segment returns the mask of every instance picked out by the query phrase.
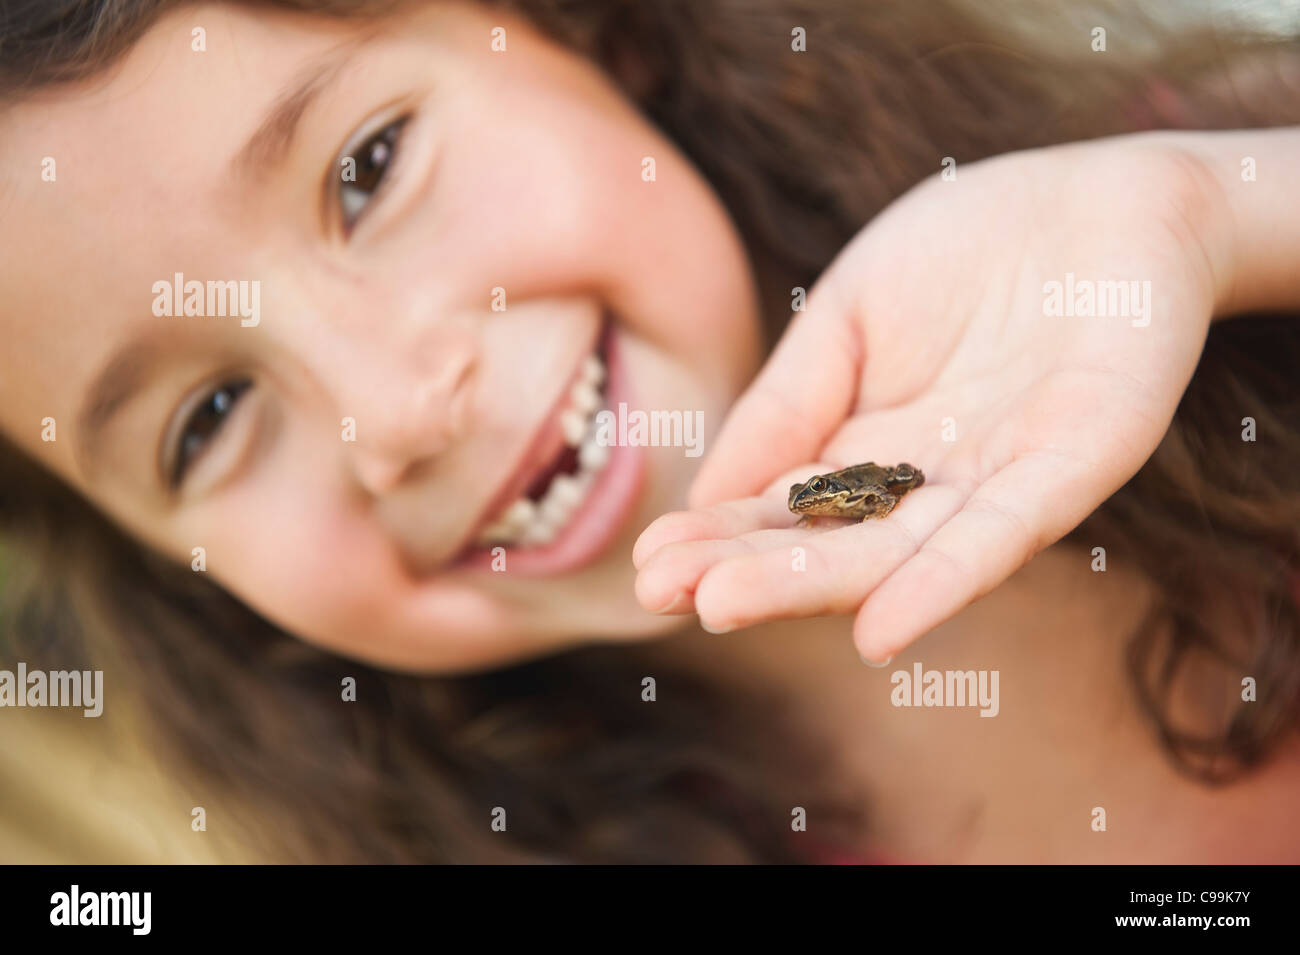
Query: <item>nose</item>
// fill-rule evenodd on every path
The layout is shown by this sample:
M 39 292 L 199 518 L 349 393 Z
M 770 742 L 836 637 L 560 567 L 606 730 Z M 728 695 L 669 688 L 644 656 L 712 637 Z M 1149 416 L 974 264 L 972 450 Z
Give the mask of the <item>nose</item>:
M 468 422 L 475 353 L 467 341 L 444 347 L 432 362 L 422 366 L 412 361 L 412 356 L 377 355 L 370 358 L 362 369 L 360 359 L 350 363 L 352 369 L 339 391 L 340 418 L 353 418 L 353 433 L 343 430 L 356 481 L 372 494 L 380 495 L 400 485 L 410 473 L 442 453 L 464 433 Z

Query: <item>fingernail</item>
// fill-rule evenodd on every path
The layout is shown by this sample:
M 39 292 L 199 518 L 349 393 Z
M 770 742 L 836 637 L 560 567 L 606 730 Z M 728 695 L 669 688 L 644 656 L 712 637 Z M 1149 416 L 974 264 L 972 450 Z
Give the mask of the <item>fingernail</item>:
M 681 602 L 685 596 L 685 591 L 678 591 L 674 597 L 665 605 L 653 611 L 656 614 L 662 614 L 667 613 L 674 609 Z
M 863 663 L 872 668 L 883 668 L 892 662 L 893 656 L 891 655 L 883 660 L 878 662 L 873 662 L 864 656 L 859 654 Z
M 700 627 L 707 632 L 714 634 L 724 634 L 732 631 L 735 628 L 729 627 L 720 627 L 718 628 L 712 627 L 705 623 L 701 617 L 700 622 Z

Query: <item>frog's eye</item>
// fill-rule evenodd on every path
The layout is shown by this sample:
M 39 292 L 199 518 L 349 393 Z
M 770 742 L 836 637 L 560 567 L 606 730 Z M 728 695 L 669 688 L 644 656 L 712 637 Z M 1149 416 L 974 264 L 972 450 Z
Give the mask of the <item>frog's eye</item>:
M 822 478 L 819 477 L 810 482 L 809 487 L 813 492 L 820 492 L 824 490 L 826 486 L 826 481 Z

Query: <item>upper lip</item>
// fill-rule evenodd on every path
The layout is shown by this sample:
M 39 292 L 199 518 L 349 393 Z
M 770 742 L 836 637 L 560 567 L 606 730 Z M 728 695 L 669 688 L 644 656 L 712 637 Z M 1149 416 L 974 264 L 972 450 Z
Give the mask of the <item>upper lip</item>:
M 607 318 L 602 320 L 593 338 L 579 354 L 578 359 L 554 402 L 531 439 L 526 445 L 509 477 L 501 484 L 469 528 L 454 553 L 453 562 L 472 548 L 477 537 L 500 513 L 507 505 L 529 488 L 545 468 L 550 467 L 565 444 L 563 432 L 559 424 L 559 416 L 569 403 L 571 390 L 580 375 L 583 361 L 594 352 L 607 322 Z

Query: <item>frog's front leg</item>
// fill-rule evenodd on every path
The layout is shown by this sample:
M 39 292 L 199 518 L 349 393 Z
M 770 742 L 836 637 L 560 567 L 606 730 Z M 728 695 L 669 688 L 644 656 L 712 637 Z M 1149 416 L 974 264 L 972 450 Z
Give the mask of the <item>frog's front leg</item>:
M 845 515 L 841 517 L 837 517 L 834 515 L 803 515 L 800 520 L 794 521 L 794 526 L 801 529 L 812 528 L 824 524 L 839 525 L 839 522 L 845 518 L 852 520 L 852 515 Z
M 886 492 L 873 494 L 871 499 L 867 501 L 868 509 L 859 522 L 864 522 L 874 519 L 884 518 L 892 511 L 899 501 L 899 496 Z

